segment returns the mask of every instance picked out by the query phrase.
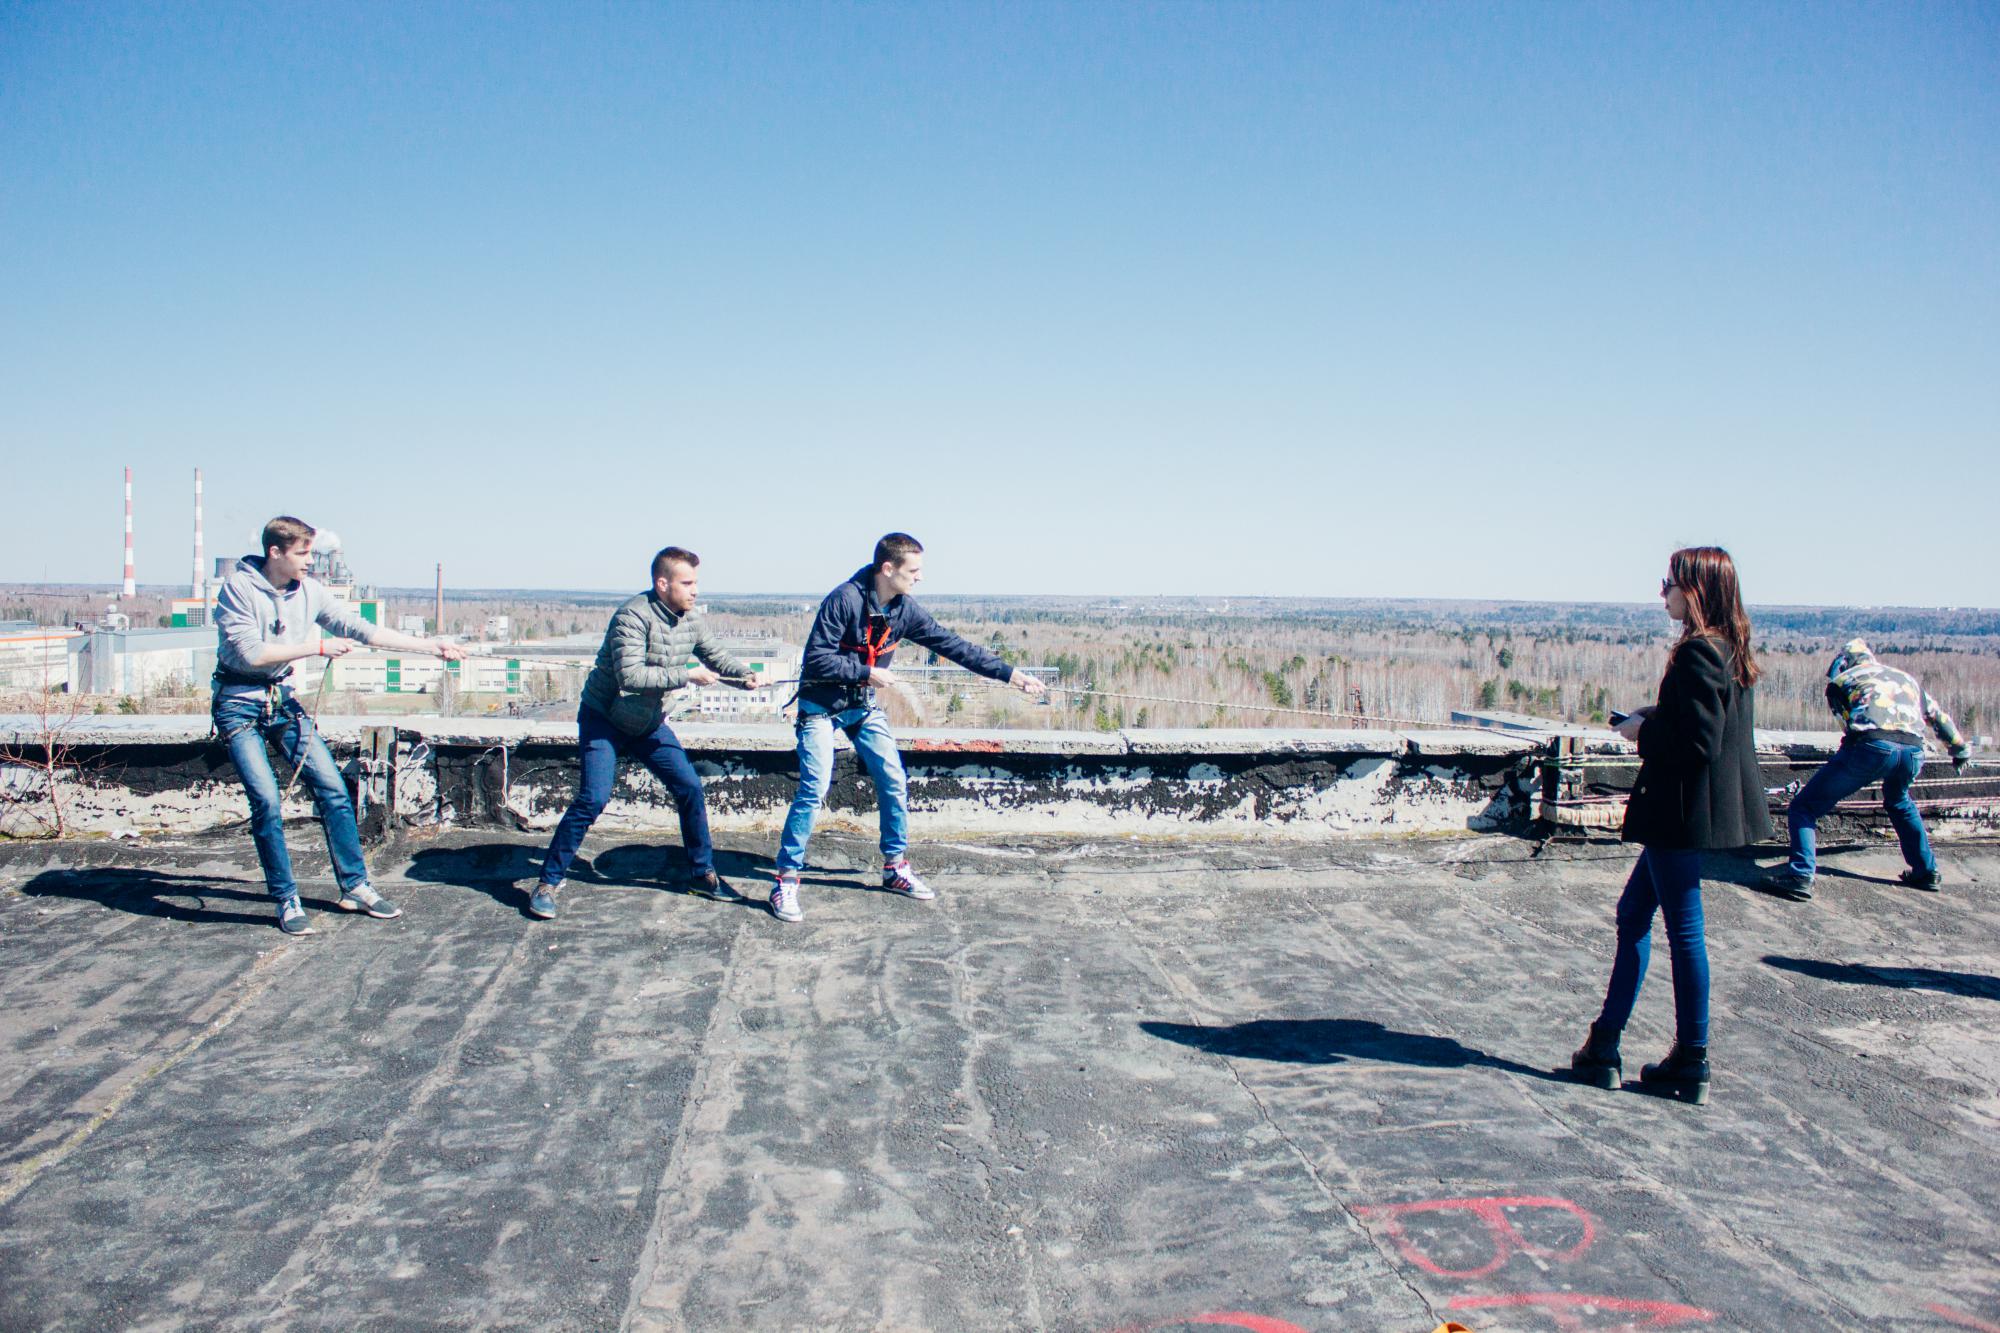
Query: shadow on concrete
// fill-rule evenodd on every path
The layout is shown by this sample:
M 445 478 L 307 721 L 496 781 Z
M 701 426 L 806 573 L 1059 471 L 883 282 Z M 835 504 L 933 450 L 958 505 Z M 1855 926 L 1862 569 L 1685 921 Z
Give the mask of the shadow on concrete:
M 1899 882 L 1894 875 L 1871 875 L 1827 865 L 1822 862 L 1816 867 L 1815 879 L 1845 879 L 1863 883 L 1871 883 L 1899 887 Z
M 1450 1038 L 1396 1031 L 1370 1020 L 1336 1019 L 1271 1019 L 1217 1027 L 1143 1020 L 1139 1027 L 1148 1034 L 1226 1057 L 1327 1065 L 1362 1059 L 1427 1068 L 1485 1067 L 1552 1082 L 1569 1082 L 1562 1072 L 1536 1068 L 1479 1051 Z
M 1702 877 L 1704 881 L 1730 885 L 1787 901 L 1794 901 L 1770 882 L 1770 876 L 1785 865 L 1786 848 L 1758 848 L 1751 852 L 1729 853 L 1711 853 L 1703 857 Z M 1892 876 L 1871 875 L 1828 865 L 1822 860 L 1816 871 L 1816 880 L 1849 880 L 1897 887 L 1897 880 Z M 1760 864 L 1758 857 L 1776 857 L 1775 864 L 1767 866 Z
M 1887 967 L 1797 958 L 1780 955 L 1765 955 L 1762 961 L 1770 966 L 1827 981 L 1881 986 L 1900 989 L 1925 989 L 1967 997 L 2000 1001 L 2000 976 L 1920 967 Z
M 211 879 L 178 875 L 137 868 L 109 867 L 79 871 L 59 870 L 45 871 L 21 886 L 21 892 L 28 897 L 56 897 L 90 902 L 135 915 L 193 922 L 245 924 L 276 928 L 274 902 L 261 887 L 245 888 L 223 885 Z M 338 910 L 335 900 L 311 898 L 301 891 L 300 901 L 308 907 L 328 911 Z M 237 906 L 255 905 L 256 912 L 210 907 L 211 901 Z
M 485 894 L 496 902 L 525 915 L 534 884 L 539 878 L 545 851 L 544 846 L 504 841 L 417 850 L 404 876 L 414 881 L 470 888 Z M 685 854 L 678 845 L 628 844 L 609 848 L 594 858 L 578 854 L 565 878 L 569 884 L 650 888 L 679 895 L 689 872 Z M 770 857 L 717 848 L 714 856 L 717 872 L 755 905 L 762 906 L 773 874 Z M 845 881 L 808 879 L 802 882 L 846 886 Z
M 409 880 L 471 888 L 483 893 L 500 904 L 525 915 L 531 888 L 523 883 L 538 876 L 543 849 L 525 844 L 497 842 L 457 847 L 428 848 L 415 852 L 404 875 Z

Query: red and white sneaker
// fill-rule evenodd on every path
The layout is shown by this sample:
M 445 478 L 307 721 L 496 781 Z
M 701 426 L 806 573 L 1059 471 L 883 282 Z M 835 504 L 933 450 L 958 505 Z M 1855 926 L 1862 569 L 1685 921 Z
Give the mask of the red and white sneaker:
M 802 921 L 803 917 L 798 875 L 794 872 L 780 872 L 769 900 L 769 909 L 776 918 L 783 922 L 794 923 Z
M 906 858 L 884 865 L 882 876 L 882 886 L 884 890 L 897 893 L 919 901 L 932 901 L 936 894 L 913 872 Z

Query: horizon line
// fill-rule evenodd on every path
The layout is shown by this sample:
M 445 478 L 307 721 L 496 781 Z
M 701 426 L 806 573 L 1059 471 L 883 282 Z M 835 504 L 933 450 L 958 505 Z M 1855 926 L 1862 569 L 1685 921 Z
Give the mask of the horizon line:
M 1044 592 L 1017 593 L 943 592 L 922 594 L 918 598 L 1012 600 L 1059 598 L 1077 600 L 1157 600 L 1255 602 L 1302 601 L 1396 603 L 1463 603 L 1587 607 L 1653 607 L 1652 600 L 1616 601 L 1606 599 L 1448 595 L 1366 595 L 1342 594 Z M 2000 613 L 2000 606 L 1963 605 L 1754 602 L 1745 603 L 1748 609 L 1791 610 L 1937 611 Z M 628 597 L 636 594 L 629 589 L 503 586 L 446 586 L 446 600 L 505 594 L 587 595 L 594 597 Z M 96 592 L 115 597 L 123 595 L 120 582 L 0 582 L 0 589 Z M 776 599 L 816 602 L 826 594 L 756 591 L 704 594 L 701 601 Z M 426 599 L 436 596 L 433 585 L 357 584 L 387 593 L 422 594 Z M 185 590 L 187 582 L 151 584 L 138 582 L 137 590 Z

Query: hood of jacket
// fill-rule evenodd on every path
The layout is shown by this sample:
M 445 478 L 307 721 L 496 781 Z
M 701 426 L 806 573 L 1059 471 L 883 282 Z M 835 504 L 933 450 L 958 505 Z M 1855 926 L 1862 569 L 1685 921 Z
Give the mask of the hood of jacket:
M 1844 644 L 1829 666 L 1827 676 L 1829 681 L 1835 680 L 1851 670 L 1874 664 L 1876 659 L 1869 645 L 1862 638 L 1855 638 Z
M 853 574 L 848 581 L 860 591 L 864 609 L 877 614 L 885 611 L 886 607 L 877 602 L 873 584 L 874 566 L 864 566 Z
M 265 572 L 265 556 L 245 555 L 236 562 L 233 571 L 246 577 L 254 590 L 275 600 L 286 594 L 271 584 Z

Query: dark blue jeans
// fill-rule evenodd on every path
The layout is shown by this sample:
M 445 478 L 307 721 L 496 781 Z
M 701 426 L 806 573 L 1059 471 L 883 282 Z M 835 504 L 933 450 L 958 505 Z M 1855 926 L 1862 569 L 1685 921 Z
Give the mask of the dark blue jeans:
M 666 788 L 678 811 L 683 845 L 693 873 L 698 876 L 713 872 L 713 855 L 701 783 L 679 740 L 664 722 L 649 735 L 636 737 L 620 731 L 604 714 L 584 703 L 578 714 L 581 771 L 577 796 L 558 825 L 546 854 L 540 878 L 544 885 L 560 884 L 592 824 L 608 802 L 620 759 L 634 759 L 644 764 Z
M 1909 789 L 1923 767 L 1923 747 L 1848 735 L 1833 757 L 1809 780 L 1789 805 L 1790 869 L 1800 877 L 1810 879 L 1816 874 L 1816 824 L 1842 800 L 1878 780 L 1882 785 L 1882 801 L 1897 834 L 1904 859 L 1910 867 L 1926 875 L 1935 873 L 1936 864 L 1923 823 Z
M 1700 887 L 1700 851 L 1644 848 L 1628 879 L 1616 909 L 1616 945 L 1613 968 L 1597 1027 L 1607 1036 L 1622 1032 L 1634 1008 L 1650 959 L 1652 922 L 1656 909 L 1664 916 L 1672 966 L 1677 1041 L 1685 1045 L 1706 1046 L 1708 1038 L 1710 977 Z
M 308 722 L 290 687 L 282 687 L 275 712 L 263 691 L 216 696 L 211 713 L 217 732 L 225 740 L 248 798 L 252 833 L 269 894 L 278 901 L 296 896 L 297 889 L 285 841 L 281 805 L 282 791 L 269 757 L 267 741 L 277 740 L 290 765 L 305 765 L 298 782 L 311 794 L 319 812 L 335 877 L 342 893 L 368 882 L 353 804 L 340 772 L 323 740 Z

